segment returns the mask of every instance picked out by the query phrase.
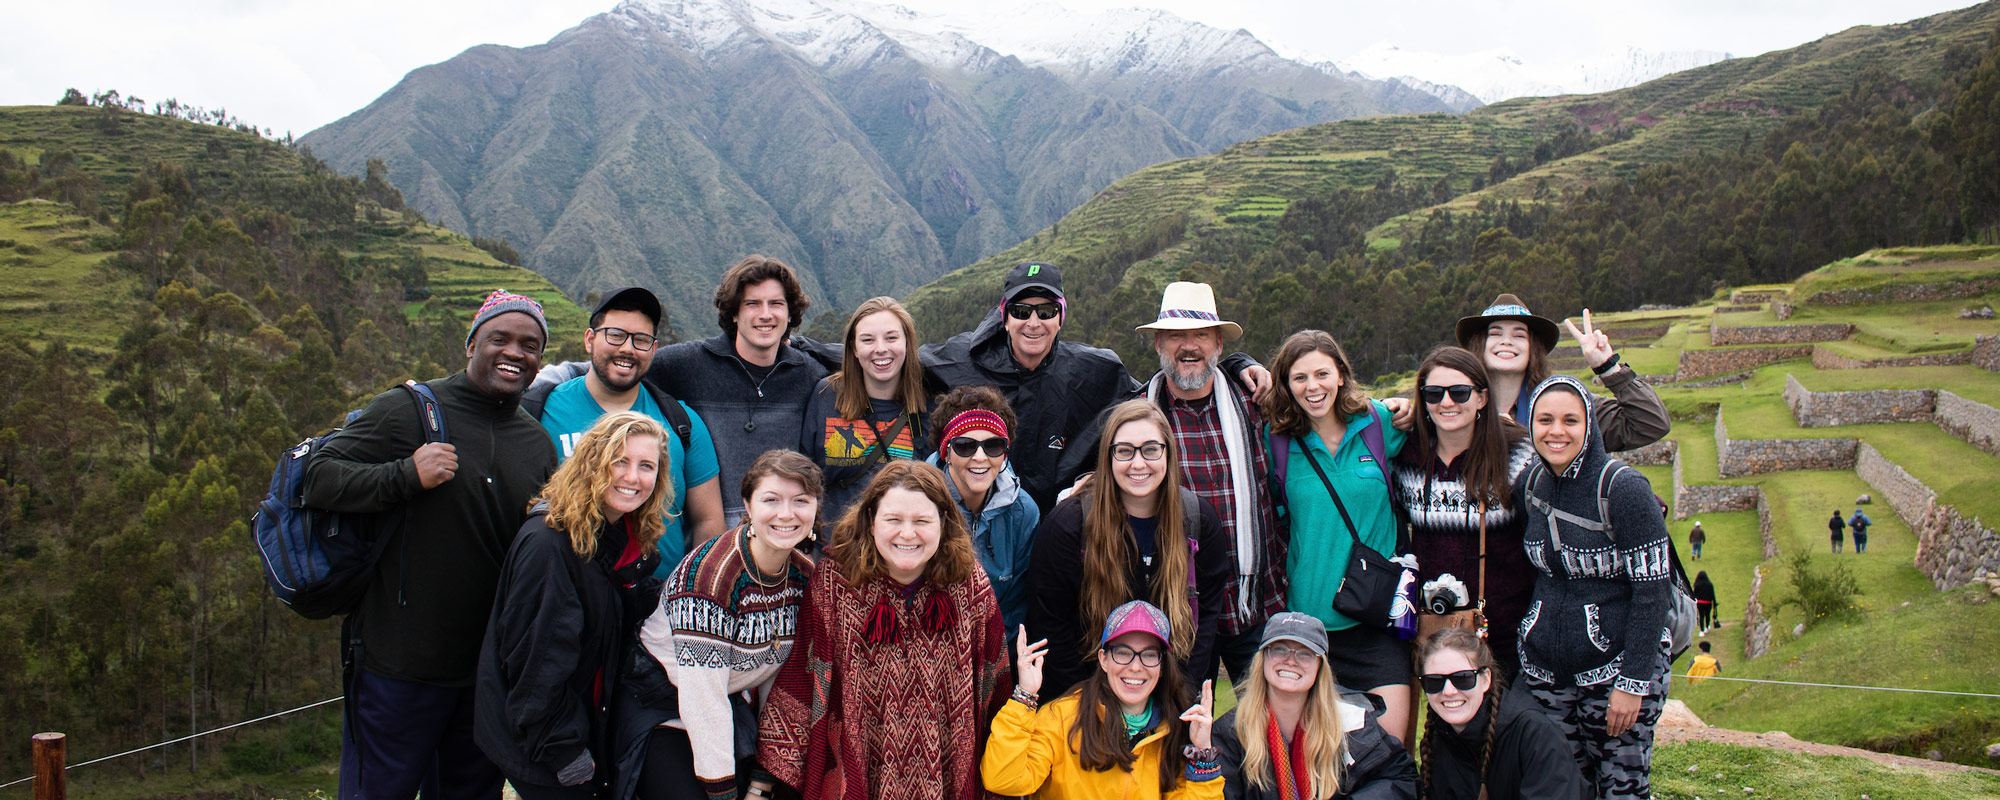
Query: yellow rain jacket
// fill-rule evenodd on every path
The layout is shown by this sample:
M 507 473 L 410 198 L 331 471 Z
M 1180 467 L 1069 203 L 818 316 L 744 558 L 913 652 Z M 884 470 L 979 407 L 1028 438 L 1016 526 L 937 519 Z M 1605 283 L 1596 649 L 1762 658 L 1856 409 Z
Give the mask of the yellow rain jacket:
M 1224 796 L 1221 777 L 1201 782 L 1182 780 L 1173 790 L 1161 795 L 1158 778 L 1167 726 L 1178 722 L 1169 716 L 1135 745 L 1136 760 L 1130 773 L 1116 767 L 1105 771 L 1086 770 L 1070 747 L 1068 736 L 1078 711 L 1079 696 L 1071 692 L 1033 711 L 1017 701 L 1009 700 L 995 718 L 980 767 L 985 789 L 1001 795 L 1028 796 L 1051 800 L 1219 800 Z

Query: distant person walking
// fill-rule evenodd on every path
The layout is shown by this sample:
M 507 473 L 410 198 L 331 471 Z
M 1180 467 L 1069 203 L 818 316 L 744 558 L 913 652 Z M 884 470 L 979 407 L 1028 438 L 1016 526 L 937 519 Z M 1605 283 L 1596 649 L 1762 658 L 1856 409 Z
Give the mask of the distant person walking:
M 1699 571 L 1693 583 L 1692 591 L 1696 600 L 1698 612 L 1698 626 L 1704 636 L 1716 623 L 1716 597 L 1713 584 L 1705 571 Z
M 1862 554 L 1866 552 L 1868 541 L 1868 528 L 1872 526 L 1872 521 L 1858 506 L 1848 522 L 1852 532 L 1855 554 Z
M 1699 643 L 1699 653 L 1691 662 L 1688 672 L 1692 684 L 1698 684 L 1704 681 L 1707 677 L 1719 675 L 1721 671 L 1719 660 L 1711 654 L 1711 643 L 1704 640 Z
M 1692 528 L 1688 535 L 1688 540 L 1695 560 L 1700 560 L 1707 535 L 1698 520 L 1693 523 Z
M 1841 553 L 1845 523 L 1841 514 L 1835 509 L 1828 523 L 1832 553 L 1837 554 Z

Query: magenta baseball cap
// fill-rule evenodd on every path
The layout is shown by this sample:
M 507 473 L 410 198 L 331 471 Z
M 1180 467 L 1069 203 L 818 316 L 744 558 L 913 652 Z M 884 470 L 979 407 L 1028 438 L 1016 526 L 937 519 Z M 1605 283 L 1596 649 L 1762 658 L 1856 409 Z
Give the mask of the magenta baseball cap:
M 1142 600 L 1134 600 L 1121 605 L 1114 609 L 1107 619 L 1100 642 L 1101 646 L 1127 633 L 1140 632 L 1156 637 L 1164 645 L 1170 646 L 1171 622 L 1165 613 L 1150 603 Z

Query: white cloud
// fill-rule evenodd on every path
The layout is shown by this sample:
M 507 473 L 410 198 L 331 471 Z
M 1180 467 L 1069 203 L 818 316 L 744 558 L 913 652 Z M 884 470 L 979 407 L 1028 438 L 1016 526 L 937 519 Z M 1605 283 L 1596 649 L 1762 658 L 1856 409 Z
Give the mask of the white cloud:
M 239 0 L 83 0 L 69 3 L 21 3 L 8 10 L 9 48 L 0 58 L 0 105 L 53 103 L 68 86 L 88 92 L 112 88 L 153 101 L 170 97 L 211 108 L 225 107 L 248 123 L 301 134 L 367 105 L 413 68 L 445 60 L 479 43 L 533 46 L 611 6 L 614 0 L 353 0 L 344 4 Z M 1216 0 L 1067 0 L 1079 12 L 1146 4 L 1221 28 L 1246 28 L 1285 55 L 1332 61 L 1381 41 L 1433 52 L 1461 53 L 1501 46 L 1549 60 L 1579 59 L 1631 46 L 1651 50 L 1724 50 L 1740 56 L 1786 48 L 1857 25 L 1901 22 L 1961 6 L 1965 0 L 1693 0 L 1651 4 L 1547 0 L 1416 0 L 1400 3 L 1310 0 L 1229 3 Z M 900 0 L 913 8 L 991 8 L 987 0 Z

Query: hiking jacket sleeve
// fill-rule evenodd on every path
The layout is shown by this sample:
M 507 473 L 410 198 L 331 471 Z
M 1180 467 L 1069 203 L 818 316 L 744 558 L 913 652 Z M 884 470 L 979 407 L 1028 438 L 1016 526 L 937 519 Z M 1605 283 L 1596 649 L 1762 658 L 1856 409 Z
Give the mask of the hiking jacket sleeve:
M 564 562 L 573 557 L 564 546 L 562 534 L 550 533 L 538 536 L 523 536 L 509 558 L 508 572 L 490 624 L 494 655 L 506 680 L 504 714 L 509 734 L 516 738 L 521 753 L 555 773 L 586 751 L 591 735 L 589 700 L 575 692 L 574 676 L 581 659 L 585 611 L 573 575 Z
M 1409 751 L 1379 725 L 1375 714 L 1370 713 L 1362 727 L 1347 732 L 1348 755 L 1353 759 L 1343 780 L 1342 796 L 1358 800 L 1416 800 L 1418 772 Z
M 1606 449 L 1613 452 L 1635 449 L 1657 442 L 1669 432 L 1671 424 L 1663 403 L 1649 383 L 1640 379 L 1629 364 L 1621 364 L 1600 378 L 1613 395 L 1612 399 L 1597 398 L 1596 419 L 1601 429 Z
M 425 439 L 415 406 L 406 390 L 397 387 L 375 396 L 355 419 L 329 440 L 308 466 L 305 481 L 305 501 L 310 507 L 346 513 L 374 513 L 391 509 L 424 490 L 411 457 Z

